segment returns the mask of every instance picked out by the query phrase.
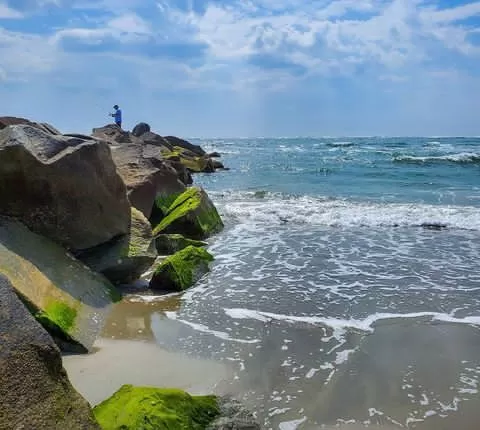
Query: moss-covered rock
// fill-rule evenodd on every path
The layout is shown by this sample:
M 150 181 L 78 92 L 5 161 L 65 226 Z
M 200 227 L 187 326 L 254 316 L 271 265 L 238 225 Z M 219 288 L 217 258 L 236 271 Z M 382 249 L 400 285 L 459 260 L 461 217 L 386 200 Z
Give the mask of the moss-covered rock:
M 30 314 L 15 293 L 11 283 L 0 274 L 0 429 L 71 430 L 77 429 L 88 430 L 100 430 L 100 426 L 97 424 L 89 405 L 72 386 L 62 365 L 61 354 L 51 337 Z M 61 318 L 67 317 L 66 325 L 73 323 L 71 314 L 63 309 L 54 309 Z
M 93 272 L 55 243 L 30 231 L 20 223 L 7 218 L 0 218 L 0 274 L 6 276 L 36 319 L 50 332 L 62 349 L 89 350 L 101 329 L 112 303 L 121 297 L 106 278 Z
M 190 287 L 209 270 L 209 262 L 213 261 L 213 256 L 204 249 L 199 247 L 190 246 L 165 259 L 155 271 L 150 282 L 150 287 L 154 289 L 158 289 L 170 291 L 182 291 Z
M 164 152 L 164 157 L 167 159 L 178 157 L 183 165 L 188 169 L 193 172 L 213 172 L 214 170 L 212 160 L 207 156 L 199 156 L 191 151 L 187 149 L 175 146 L 172 151 Z
M 204 247 L 208 245 L 206 242 L 197 240 L 189 239 L 180 234 L 161 234 L 156 236 L 155 240 L 157 251 L 160 255 L 168 255 L 173 254 L 184 249 L 189 246 Z
M 116 239 L 113 241 L 87 251 L 78 256 L 84 263 L 94 270 L 105 275 L 112 283 L 126 283 L 131 282 L 139 278 L 154 262 L 157 256 L 150 223 L 140 211 L 132 207 L 131 210 L 131 222 L 129 234 Z
M 98 405 L 94 409 L 94 413 L 98 421 L 104 430 L 204 430 L 219 414 L 216 396 L 192 396 L 182 390 L 172 389 L 161 389 L 150 387 L 135 387 L 131 385 L 124 385 L 108 399 Z
M 154 229 L 153 233 L 155 236 L 161 233 L 180 233 L 190 238 L 202 240 L 206 238 L 222 229 L 224 225 L 215 207 L 204 190 L 198 187 L 190 187 L 186 191 L 176 198 L 167 211 L 166 215 Z

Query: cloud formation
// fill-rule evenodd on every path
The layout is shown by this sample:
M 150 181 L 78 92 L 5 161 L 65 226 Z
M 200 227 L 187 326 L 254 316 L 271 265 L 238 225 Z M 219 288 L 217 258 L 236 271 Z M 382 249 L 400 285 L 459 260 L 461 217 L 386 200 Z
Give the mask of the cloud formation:
M 41 85 L 49 85 L 59 97 L 69 91 L 91 92 L 95 104 L 101 104 L 105 96 L 124 100 L 141 99 L 141 105 L 134 107 L 141 115 L 156 109 L 162 115 L 168 113 L 175 128 L 183 127 L 191 134 L 269 134 L 404 134 L 428 133 L 443 134 L 474 133 L 478 121 L 471 110 L 480 107 L 474 95 L 480 88 L 480 1 L 459 2 L 416 0 L 241 0 L 186 0 L 180 1 L 156 0 L 12 0 L 0 2 L 0 67 L 2 80 L 20 89 L 20 81 L 34 89 Z M 184 125 L 182 111 L 192 112 L 200 117 Z M 285 106 L 286 101 L 298 104 L 298 118 L 293 118 L 291 109 Z M 440 99 L 443 112 L 432 112 L 432 108 Z M 171 108 L 157 106 L 157 99 L 167 100 Z M 85 94 L 74 98 L 84 103 Z M 216 115 L 225 118 L 215 125 Z M 193 111 L 195 106 L 201 106 L 201 111 Z

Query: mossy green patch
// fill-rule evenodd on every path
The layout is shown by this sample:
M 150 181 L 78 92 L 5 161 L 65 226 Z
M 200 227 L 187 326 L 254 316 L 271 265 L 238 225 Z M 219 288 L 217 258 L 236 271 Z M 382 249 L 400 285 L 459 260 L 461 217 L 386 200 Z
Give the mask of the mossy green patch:
M 150 286 L 155 289 L 159 289 L 171 291 L 182 291 L 190 287 L 205 273 L 209 270 L 208 265 L 214 258 L 209 252 L 200 247 L 188 246 L 188 247 L 165 259 L 155 271 L 150 282 Z
M 103 430 L 204 430 L 219 414 L 216 396 L 192 396 L 182 390 L 174 389 L 161 389 L 150 387 L 135 387 L 131 385 L 124 385 L 108 399 L 97 405 L 94 409 L 95 416 Z
M 181 233 L 195 239 L 203 239 L 223 228 L 223 223 L 215 207 L 206 194 L 202 189 L 195 187 L 191 187 L 177 197 L 169 208 L 165 216 L 153 231 L 154 236 L 162 232 L 173 233 Z
M 68 332 L 73 328 L 77 314 L 77 310 L 73 308 L 62 302 L 57 302 L 53 301 L 47 305 L 45 309 L 45 314 L 49 317 L 51 321 L 58 325 L 63 331 Z

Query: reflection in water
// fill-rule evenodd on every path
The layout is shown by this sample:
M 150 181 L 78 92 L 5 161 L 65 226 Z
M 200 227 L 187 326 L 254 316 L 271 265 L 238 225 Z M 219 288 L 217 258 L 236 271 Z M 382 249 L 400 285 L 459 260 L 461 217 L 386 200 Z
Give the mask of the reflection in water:
M 158 312 L 163 313 L 169 311 L 176 311 L 180 309 L 181 303 L 181 296 L 177 295 L 153 296 L 145 296 L 139 299 L 139 296 L 131 295 L 121 302 L 115 305 L 107 320 L 102 333 L 102 337 L 111 339 L 154 340 L 155 338 L 152 328 L 152 315 Z

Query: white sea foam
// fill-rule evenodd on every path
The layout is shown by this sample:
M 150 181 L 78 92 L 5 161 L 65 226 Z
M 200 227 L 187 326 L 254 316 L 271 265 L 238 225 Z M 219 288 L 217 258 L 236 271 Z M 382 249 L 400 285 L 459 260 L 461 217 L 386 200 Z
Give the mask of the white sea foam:
M 401 314 L 389 313 L 378 313 L 372 314 L 364 319 L 343 319 L 315 316 L 304 316 L 284 315 L 245 309 L 224 309 L 226 315 L 234 319 L 255 319 L 264 322 L 272 320 L 284 321 L 290 323 L 302 323 L 327 326 L 335 330 L 355 329 L 366 332 L 373 332 L 375 324 L 382 320 L 399 319 L 407 319 L 427 317 L 434 321 L 440 321 L 452 323 L 465 324 L 480 326 L 480 316 L 469 316 L 462 318 L 457 318 L 449 314 L 433 312 L 421 312 Z
M 439 163 L 443 162 L 460 163 L 480 163 L 480 154 L 472 153 L 468 153 L 463 153 L 451 154 L 436 156 L 409 156 L 407 155 L 394 157 L 394 161 L 399 162 L 422 163 Z
M 261 341 L 257 339 L 242 339 L 232 338 L 228 333 L 216 330 L 213 330 L 202 324 L 195 323 L 181 319 L 179 319 L 176 312 L 167 311 L 165 314 L 167 318 L 177 321 L 188 326 L 197 331 L 209 334 L 221 339 L 238 343 L 242 343 L 249 344 L 258 343 Z
M 262 198 L 256 198 L 254 193 L 240 195 L 224 195 L 223 199 L 219 200 L 223 213 L 244 222 L 267 224 L 277 223 L 282 224 L 291 223 L 300 224 L 323 225 L 333 227 L 353 227 L 357 226 L 374 227 L 405 227 L 436 226 L 444 228 L 475 230 L 480 230 L 480 209 L 472 206 L 464 206 L 367 202 L 360 202 L 345 200 L 337 200 L 307 197 L 289 197 L 262 193 Z
M 283 422 L 279 424 L 279 429 L 282 430 L 294 430 L 298 429 L 300 425 L 304 423 L 307 419 L 308 418 L 304 417 L 303 418 L 296 420 L 289 421 L 287 422 Z

